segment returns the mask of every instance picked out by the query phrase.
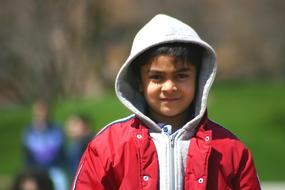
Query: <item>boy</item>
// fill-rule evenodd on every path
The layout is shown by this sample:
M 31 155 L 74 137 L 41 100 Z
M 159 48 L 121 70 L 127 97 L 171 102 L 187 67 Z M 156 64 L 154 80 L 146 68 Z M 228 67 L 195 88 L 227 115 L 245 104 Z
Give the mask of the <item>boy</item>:
M 206 42 L 202 41 L 192 28 L 178 20 L 165 15 L 157 15 L 139 31 L 134 40 L 130 55 L 118 73 L 115 84 L 115 90 L 119 100 L 135 115 L 111 123 L 100 132 L 89 145 L 82 158 L 73 185 L 73 189 L 80 190 L 103 189 L 114 190 L 118 189 L 123 190 L 145 189 L 152 190 L 180 190 L 185 189 L 198 190 L 244 189 L 259 190 L 260 186 L 250 152 L 235 136 L 222 127 L 208 119 L 206 107 L 208 94 L 216 73 L 216 64 L 214 51 Z

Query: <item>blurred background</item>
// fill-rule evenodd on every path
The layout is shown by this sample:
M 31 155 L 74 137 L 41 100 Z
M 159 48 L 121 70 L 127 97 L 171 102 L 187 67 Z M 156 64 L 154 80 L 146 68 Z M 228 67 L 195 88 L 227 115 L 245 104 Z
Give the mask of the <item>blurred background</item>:
M 163 13 L 176 17 L 193 27 L 203 39 L 213 46 L 217 53 L 218 67 L 217 79 L 210 94 L 209 105 L 209 114 L 211 118 L 232 131 L 251 149 L 260 178 L 263 183 L 283 183 L 285 179 L 285 103 L 284 99 L 285 95 L 285 38 L 284 11 L 285 1 L 277 0 L 226 1 L 228 0 L 212 1 L 182 0 L 178 1 L 164 0 L 151 1 L 127 0 L 83 0 L 79 1 L 73 0 L 0 0 L 0 166 L 0 189 L 6 190 L 13 182 L 15 176 L 24 168 L 23 147 L 23 134 L 26 127 L 33 119 L 33 104 L 38 100 L 44 100 L 48 105 L 51 118 L 65 131 L 68 119 L 75 114 L 83 115 L 88 118 L 88 127 L 94 134 L 111 121 L 130 114 L 117 100 L 114 94 L 113 85 L 117 71 L 128 56 L 133 38 L 138 30 L 156 14 Z

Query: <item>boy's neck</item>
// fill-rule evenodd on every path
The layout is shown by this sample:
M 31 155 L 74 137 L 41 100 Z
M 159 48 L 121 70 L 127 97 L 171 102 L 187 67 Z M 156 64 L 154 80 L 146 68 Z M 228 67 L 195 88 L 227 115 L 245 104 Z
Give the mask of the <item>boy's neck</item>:
M 172 133 L 176 131 L 182 127 L 183 125 L 189 121 L 191 117 L 191 113 L 189 113 L 189 110 L 187 110 L 182 113 L 178 115 L 174 116 L 172 116 L 164 117 L 155 113 L 156 112 L 149 111 L 148 115 L 157 123 L 162 123 L 167 124 L 172 126 Z

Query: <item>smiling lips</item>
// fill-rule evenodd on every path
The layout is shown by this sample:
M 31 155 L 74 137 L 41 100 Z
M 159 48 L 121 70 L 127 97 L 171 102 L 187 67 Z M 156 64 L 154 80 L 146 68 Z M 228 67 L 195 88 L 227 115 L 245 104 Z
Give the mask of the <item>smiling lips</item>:
M 179 98 L 160 98 L 160 101 L 165 102 L 173 102 L 179 100 Z

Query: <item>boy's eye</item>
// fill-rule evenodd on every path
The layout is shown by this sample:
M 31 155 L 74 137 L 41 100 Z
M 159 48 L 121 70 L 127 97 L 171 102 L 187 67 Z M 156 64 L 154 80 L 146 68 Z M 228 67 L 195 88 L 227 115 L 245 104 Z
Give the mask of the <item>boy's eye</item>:
M 153 80 L 161 80 L 162 78 L 162 76 L 157 74 L 152 74 L 154 75 L 149 75 L 149 78 Z
M 177 77 L 179 79 L 184 79 L 189 77 L 189 75 L 184 73 L 180 73 L 182 74 L 177 74 L 176 78 Z

